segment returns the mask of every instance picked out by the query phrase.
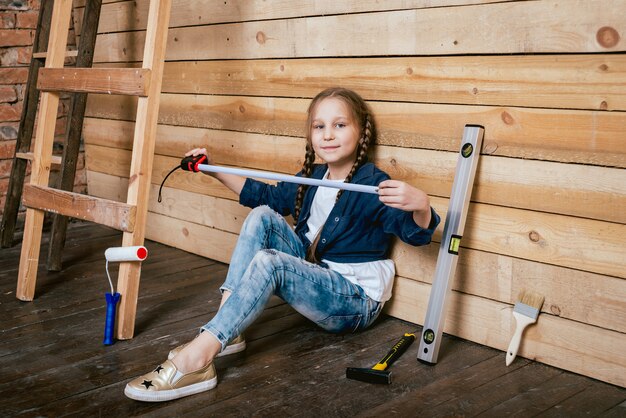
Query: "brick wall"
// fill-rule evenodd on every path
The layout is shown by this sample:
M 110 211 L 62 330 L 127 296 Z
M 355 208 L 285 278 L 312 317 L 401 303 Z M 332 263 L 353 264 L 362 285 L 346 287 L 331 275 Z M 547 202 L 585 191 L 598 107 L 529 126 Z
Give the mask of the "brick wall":
M 28 68 L 32 52 L 32 46 L 37 23 L 40 0 L 0 0 L 0 217 L 3 213 L 11 167 L 15 149 L 17 133 L 28 74 Z M 66 121 L 66 115 L 69 104 L 69 98 L 63 97 L 60 105 L 59 118 L 55 134 L 54 154 L 62 154 Z M 87 187 L 84 166 L 84 155 L 82 151 L 78 161 L 74 192 L 86 193 Z M 53 166 L 51 176 L 51 185 L 55 184 L 58 168 Z M 74 49 L 75 39 L 72 31 L 70 35 L 68 48 Z M 65 64 L 73 64 L 68 60 Z

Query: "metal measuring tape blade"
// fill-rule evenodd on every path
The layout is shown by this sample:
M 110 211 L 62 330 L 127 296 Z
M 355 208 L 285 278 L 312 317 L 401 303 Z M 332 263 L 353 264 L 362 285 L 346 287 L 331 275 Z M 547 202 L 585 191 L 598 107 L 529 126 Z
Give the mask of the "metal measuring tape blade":
M 432 364 L 436 363 L 441 342 L 451 287 L 455 274 L 460 244 L 465 225 L 466 216 L 470 200 L 484 133 L 484 127 L 475 125 L 465 125 L 457 165 L 445 223 L 426 315 L 417 356 L 418 361 Z

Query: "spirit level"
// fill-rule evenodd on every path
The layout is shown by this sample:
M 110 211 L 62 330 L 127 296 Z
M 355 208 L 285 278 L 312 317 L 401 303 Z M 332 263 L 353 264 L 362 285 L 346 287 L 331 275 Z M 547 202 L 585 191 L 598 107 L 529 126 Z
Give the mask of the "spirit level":
M 428 306 L 417 356 L 418 360 L 432 364 L 436 363 L 441 342 L 447 305 L 456 268 L 459 250 L 472 190 L 483 138 L 484 127 L 475 125 L 466 125 L 464 131 L 460 150 L 440 248 Z

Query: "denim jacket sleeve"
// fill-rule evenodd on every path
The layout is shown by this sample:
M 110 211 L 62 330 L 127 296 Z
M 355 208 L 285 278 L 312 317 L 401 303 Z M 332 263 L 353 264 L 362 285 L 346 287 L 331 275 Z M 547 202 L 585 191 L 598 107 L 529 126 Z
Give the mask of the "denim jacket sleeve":
M 292 183 L 280 182 L 274 185 L 248 178 L 245 183 L 239 197 L 240 204 L 252 208 L 263 205 L 267 205 L 274 210 L 284 216 L 291 215 L 294 213 L 295 198 L 297 191 L 298 185 Z
M 418 246 L 430 243 L 433 234 L 440 221 L 440 217 L 431 206 L 431 220 L 428 228 L 423 228 L 416 224 L 413 218 L 413 213 L 390 207 L 385 205 L 381 209 L 380 218 L 385 232 L 394 234 L 404 242 L 410 245 Z

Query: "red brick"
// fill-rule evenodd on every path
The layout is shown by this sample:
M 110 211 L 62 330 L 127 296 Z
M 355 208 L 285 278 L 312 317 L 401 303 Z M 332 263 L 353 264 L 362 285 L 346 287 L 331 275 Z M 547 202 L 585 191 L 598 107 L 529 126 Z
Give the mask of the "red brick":
M 15 28 L 16 19 L 15 17 L 15 13 L 0 13 L 0 29 L 8 29 Z
M 32 57 L 32 47 L 16 47 L 17 53 L 17 65 L 29 65 Z
M 0 103 L 9 103 L 16 102 L 17 100 L 17 93 L 15 89 L 11 86 L 0 86 Z
M 40 0 L 29 0 L 28 2 L 30 9 L 35 10 L 39 10 L 40 8 Z
M 38 11 L 28 11 L 30 12 L 16 13 L 16 28 L 22 28 L 35 29 L 37 25 L 38 17 Z
M 13 105 L 9 104 L 0 104 L 0 121 L 19 121 L 20 119 L 22 108 L 21 103 Z
M 32 45 L 34 36 L 34 31 L 25 29 L 0 29 L 0 47 L 25 46 Z
M 13 160 L 12 158 L 10 159 L 0 160 L 0 178 L 9 178 Z
M 28 76 L 28 70 L 27 66 L 22 68 L 0 68 L 0 85 L 4 85 L 25 84 L 27 80 Z
M 0 196 L 6 196 L 8 189 L 9 178 L 7 177 L 0 179 Z
M 9 159 L 14 157 L 15 153 L 16 140 L 12 141 L 0 141 L 0 159 Z

